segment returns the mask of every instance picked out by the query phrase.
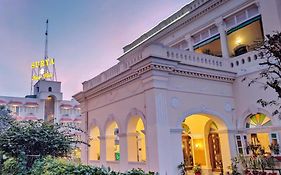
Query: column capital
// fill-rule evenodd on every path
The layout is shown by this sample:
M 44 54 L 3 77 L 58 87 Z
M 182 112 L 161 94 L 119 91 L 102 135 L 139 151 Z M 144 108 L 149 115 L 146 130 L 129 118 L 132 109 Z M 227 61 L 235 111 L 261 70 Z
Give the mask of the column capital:
M 215 19 L 215 25 L 218 27 L 222 27 L 224 23 L 223 17 L 221 15 L 219 18 Z
M 194 51 L 193 44 L 193 39 L 190 33 L 188 33 L 188 34 L 184 36 L 184 37 L 188 44 L 188 47 L 189 51 Z
M 170 131 L 172 133 L 178 133 L 182 134 L 183 129 L 181 128 L 171 128 Z
M 191 38 L 192 40 L 192 38 L 191 34 L 188 34 L 184 36 L 185 40 L 188 40 L 188 42 Z

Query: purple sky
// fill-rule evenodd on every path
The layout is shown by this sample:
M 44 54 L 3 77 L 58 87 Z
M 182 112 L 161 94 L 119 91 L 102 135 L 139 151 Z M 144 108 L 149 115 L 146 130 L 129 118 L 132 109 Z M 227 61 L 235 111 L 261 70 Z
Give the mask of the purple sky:
M 49 21 L 49 56 L 56 58 L 56 65 L 58 80 L 62 82 L 62 90 L 64 94 L 64 99 L 71 99 L 71 96 L 82 90 L 82 82 L 90 79 L 117 63 L 117 59 L 122 53 L 122 47 L 128 44 L 154 26 L 191 1 L 192 0 L 58 0 L 0 0 L 0 96 L 24 96 L 30 93 L 31 73 L 31 63 L 44 57 L 44 42 L 45 22 L 48 17 Z

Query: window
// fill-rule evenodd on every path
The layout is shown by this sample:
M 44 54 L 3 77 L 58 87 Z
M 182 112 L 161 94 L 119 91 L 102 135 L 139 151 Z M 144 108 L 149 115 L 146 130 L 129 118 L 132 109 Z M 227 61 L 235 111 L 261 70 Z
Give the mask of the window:
M 270 143 L 269 147 L 271 151 L 274 155 L 278 155 L 280 154 L 280 150 L 279 143 L 278 133 L 270 133 Z
M 11 111 L 13 115 L 19 115 L 20 111 L 20 107 L 18 106 L 12 105 L 14 106 L 10 106 L 9 108 Z
M 49 87 L 48 90 L 48 92 L 52 92 L 52 87 Z
M 218 30 L 217 26 L 213 25 L 212 26 L 198 33 L 193 36 L 194 43 L 195 45 L 204 41 L 218 34 Z
M 258 7 L 255 5 L 253 5 L 229 17 L 224 20 L 226 25 L 227 29 L 230 29 L 237 26 L 242 23 L 258 15 L 259 15 Z
M 269 117 L 268 118 L 265 114 L 259 113 L 255 114 L 252 114 L 248 116 L 246 123 L 246 128 L 254 128 L 258 127 L 271 126 L 272 124 L 272 123 Z
M 241 135 L 239 134 L 235 136 L 236 141 L 236 145 L 237 151 L 239 154 L 244 154 L 248 155 L 250 153 L 249 150 L 247 138 L 247 135 Z
M 242 143 L 241 135 L 236 135 L 236 142 L 237 150 L 239 154 L 243 154 L 244 153 Z

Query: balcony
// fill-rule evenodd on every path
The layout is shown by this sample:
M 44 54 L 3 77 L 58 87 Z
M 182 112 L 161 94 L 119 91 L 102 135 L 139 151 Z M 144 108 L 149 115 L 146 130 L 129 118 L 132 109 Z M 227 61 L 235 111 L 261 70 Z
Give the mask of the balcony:
M 158 44 L 154 44 L 145 48 L 142 52 L 138 52 L 133 54 L 126 54 L 121 57 L 122 58 L 120 62 L 111 68 L 105 71 L 99 75 L 90 80 L 83 83 L 83 90 L 86 91 L 99 85 L 117 76 L 130 69 L 134 65 L 143 60 L 149 57 L 162 58 L 160 59 L 175 61 L 183 65 L 193 66 L 199 68 L 203 68 L 215 70 L 224 72 L 233 73 L 237 73 L 238 76 L 256 70 L 261 60 L 258 57 L 258 52 L 254 51 L 229 59 L 203 54 L 193 52 L 175 48 L 168 47 Z

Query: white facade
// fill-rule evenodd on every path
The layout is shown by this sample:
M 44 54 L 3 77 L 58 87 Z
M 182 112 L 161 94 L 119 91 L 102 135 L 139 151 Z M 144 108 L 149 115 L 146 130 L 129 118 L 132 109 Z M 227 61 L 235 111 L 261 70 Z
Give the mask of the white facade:
M 12 115 L 18 120 L 48 120 L 48 116 L 46 114 L 46 104 L 49 98 L 53 97 L 54 101 L 51 119 L 53 122 L 62 123 L 77 123 L 77 126 L 81 121 L 81 115 L 79 103 L 74 99 L 70 101 L 66 100 L 63 100 L 63 95 L 61 91 L 61 82 L 43 80 L 39 80 L 34 86 L 34 95 L 28 95 L 25 97 L 16 97 L 0 96 L 0 105 L 4 105 L 8 107 L 12 111 Z
M 194 164 L 200 163 L 206 174 L 215 174 L 220 168 L 218 163 L 222 163 L 224 172 L 231 163 L 231 158 L 240 153 L 247 154 L 246 146 L 254 140 L 263 146 L 280 140 L 281 122 L 277 117 L 271 116 L 273 108 L 262 108 L 256 101 L 261 98 L 272 99 L 277 95 L 272 91 L 265 91 L 257 84 L 249 88 L 247 82 L 241 81 L 245 76 L 249 78 L 257 76 L 260 69 L 258 55 L 253 49 L 253 40 L 262 40 L 266 34 L 281 30 L 281 0 L 195 0 L 145 34 L 135 41 L 124 48 L 124 55 L 118 58 L 119 63 L 94 78 L 83 83 L 83 91 L 73 96 L 81 103 L 83 122 L 83 127 L 90 137 L 84 137 L 92 146 L 82 148 L 82 160 L 86 163 L 96 165 L 105 165 L 121 171 L 139 167 L 151 171 L 156 171 L 163 175 L 173 175 L 178 174 L 177 166 L 184 161 Z M 184 160 L 183 151 L 190 150 L 186 154 L 192 158 Z M 252 122 L 257 120 L 256 127 Z M 183 142 L 186 137 L 189 143 Z M 266 152 L 269 148 L 264 148 Z

